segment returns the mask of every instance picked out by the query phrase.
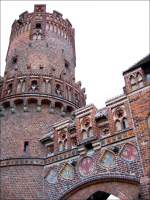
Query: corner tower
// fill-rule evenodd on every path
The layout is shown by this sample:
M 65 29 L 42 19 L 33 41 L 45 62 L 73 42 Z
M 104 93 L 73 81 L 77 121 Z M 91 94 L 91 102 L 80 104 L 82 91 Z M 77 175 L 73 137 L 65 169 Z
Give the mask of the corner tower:
M 56 11 L 49 13 L 46 12 L 46 5 L 35 5 L 33 13 L 24 12 L 20 15 L 18 20 L 15 20 L 12 26 L 9 45 L 6 60 L 6 67 L 1 90 L 0 108 L 1 118 L 1 161 L 2 159 L 1 182 L 2 189 L 1 191 L 2 199 L 14 198 L 15 199 L 45 199 L 45 194 L 43 188 L 43 173 L 44 159 L 48 153 L 39 140 L 43 134 L 48 131 L 50 126 L 55 122 L 61 119 L 71 116 L 72 111 L 85 105 L 85 90 L 81 88 L 81 82 L 75 83 L 75 72 L 76 60 L 75 49 L 74 30 L 69 20 L 63 19 L 62 14 Z

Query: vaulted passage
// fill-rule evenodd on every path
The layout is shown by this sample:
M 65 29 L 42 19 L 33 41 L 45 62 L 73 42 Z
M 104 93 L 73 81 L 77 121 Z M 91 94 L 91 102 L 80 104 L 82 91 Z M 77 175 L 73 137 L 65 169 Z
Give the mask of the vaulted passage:
M 102 191 L 97 191 L 99 192 L 96 192 L 90 196 L 87 200 L 107 200 L 107 198 L 111 195 L 107 193 Z

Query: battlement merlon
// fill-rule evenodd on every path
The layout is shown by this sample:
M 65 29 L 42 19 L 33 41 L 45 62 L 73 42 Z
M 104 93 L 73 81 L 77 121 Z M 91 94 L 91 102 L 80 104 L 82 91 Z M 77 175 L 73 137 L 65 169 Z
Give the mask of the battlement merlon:
M 57 27 L 62 26 L 63 29 L 70 32 L 71 36 L 74 36 L 74 30 L 71 23 L 68 19 L 63 19 L 63 15 L 59 12 L 55 10 L 51 13 L 46 12 L 46 5 L 39 4 L 34 6 L 34 12 L 30 13 L 27 11 L 23 12 L 20 16 L 19 14 L 19 19 L 15 20 L 13 24 L 12 25 L 12 34 L 18 30 L 19 30 L 26 25 L 31 23 L 34 17 L 35 18 L 34 20 L 38 22 L 39 21 L 43 21 L 45 17 L 46 22 L 52 25 L 56 25 Z

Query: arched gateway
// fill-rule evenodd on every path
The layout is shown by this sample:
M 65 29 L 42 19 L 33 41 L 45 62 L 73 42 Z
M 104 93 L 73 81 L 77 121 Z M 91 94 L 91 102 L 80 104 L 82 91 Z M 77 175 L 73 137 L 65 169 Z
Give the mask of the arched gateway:
M 93 180 L 90 180 L 84 183 L 80 183 L 76 185 L 69 190 L 64 194 L 61 196 L 59 200 L 107 200 L 110 195 L 112 195 L 116 196 L 116 200 L 138 200 L 140 199 L 139 190 L 139 181 L 134 178 L 129 177 L 123 178 L 115 176 L 112 176 L 108 177 L 104 177 L 102 178 L 98 177 Z

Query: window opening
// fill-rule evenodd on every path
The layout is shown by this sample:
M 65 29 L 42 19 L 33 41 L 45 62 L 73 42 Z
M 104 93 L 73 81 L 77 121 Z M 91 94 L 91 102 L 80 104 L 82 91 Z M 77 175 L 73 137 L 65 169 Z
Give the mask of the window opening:
M 29 148 L 29 143 L 30 142 L 26 141 L 24 143 L 24 151 L 25 153 L 28 152 Z

